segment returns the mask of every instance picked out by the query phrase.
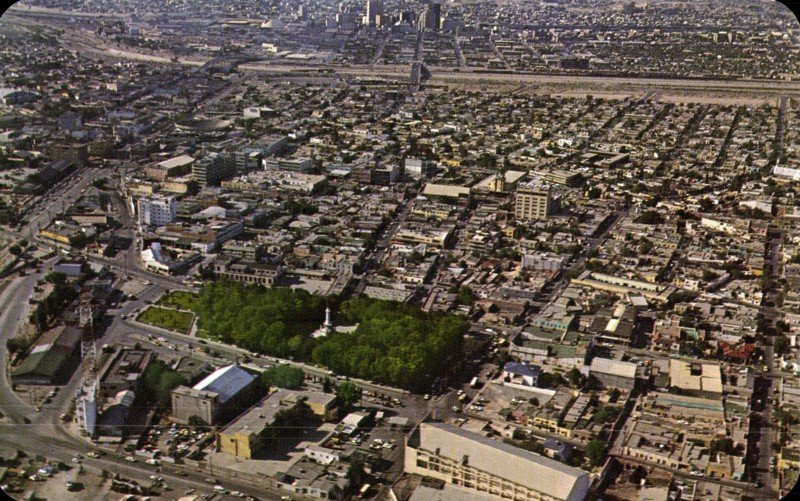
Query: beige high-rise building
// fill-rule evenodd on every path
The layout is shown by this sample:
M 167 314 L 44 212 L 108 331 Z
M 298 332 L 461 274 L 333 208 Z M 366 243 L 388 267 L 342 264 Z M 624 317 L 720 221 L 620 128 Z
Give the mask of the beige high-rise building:
M 517 190 L 515 200 L 515 219 L 522 221 L 532 221 L 544 219 L 553 214 L 555 210 L 555 202 L 549 185 L 535 183 L 531 183 L 526 185 L 520 186 Z

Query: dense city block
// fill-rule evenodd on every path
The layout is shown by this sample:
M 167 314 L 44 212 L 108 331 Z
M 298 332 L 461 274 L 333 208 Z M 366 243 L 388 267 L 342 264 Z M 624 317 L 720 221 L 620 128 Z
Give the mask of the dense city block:
M 781 3 L 764 0 L 663 1 L 659 0 L 184 0 L 21 0 L 0 17 L 0 468 L 0 488 L 16 499 L 363 499 L 417 501 L 562 500 L 772 500 L 789 494 L 800 473 L 800 25 Z

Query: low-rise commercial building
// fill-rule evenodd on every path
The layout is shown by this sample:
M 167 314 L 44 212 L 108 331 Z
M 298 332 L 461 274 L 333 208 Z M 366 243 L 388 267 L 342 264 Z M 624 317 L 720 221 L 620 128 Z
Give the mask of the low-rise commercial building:
M 241 458 L 252 459 L 266 444 L 270 438 L 275 438 L 282 430 L 271 430 L 279 419 L 281 411 L 290 411 L 302 403 L 308 406 L 313 413 L 323 418 L 328 417 L 336 397 L 330 394 L 314 391 L 296 391 L 285 389 L 277 389 L 239 416 L 220 431 L 218 437 L 218 444 L 220 451 Z
M 283 275 L 282 268 L 278 265 L 241 260 L 234 258 L 229 259 L 221 259 L 214 264 L 214 272 L 218 277 L 227 279 L 246 284 L 257 285 L 261 285 L 267 287 L 273 286 L 279 282 Z
M 689 395 L 708 397 L 719 397 L 723 392 L 721 370 L 719 365 L 697 362 L 691 362 L 675 359 L 671 359 L 669 365 L 669 381 L 670 387 Z
M 154 360 L 155 356 L 151 350 L 122 347 L 107 360 L 100 372 L 98 379 L 98 396 L 102 399 L 111 398 L 123 391 L 131 391 L 135 393 L 139 391 L 141 378 L 148 365 Z
M 190 173 L 194 162 L 194 158 L 188 155 L 182 155 L 162 161 L 145 168 L 145 174 L 151 179 L 159 181 L 163 181 L 169 178 L 182 176 Z
M 431 477 L 472 490 L 510 499 L 580 501 L 586 497 L 589 486 L 589 476 L 587 472 L 568 466 L 546 457 L 443 423 L 422 423 L 415 435 L 407 440 L 405 458 L 405 472 Z

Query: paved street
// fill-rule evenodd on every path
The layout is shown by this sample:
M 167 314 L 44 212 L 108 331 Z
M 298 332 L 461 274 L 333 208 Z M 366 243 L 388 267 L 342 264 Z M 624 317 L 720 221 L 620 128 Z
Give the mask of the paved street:
M 5 280 L 4 287 L 0 293 L 0 360 L 3 364 L 2 376 L 0 376 L 0 407 L 5 415 L 15 422 L 20 423 L 24 417 L 29 416 L 33 409 L 20 400 L 16 393 L 12 391 L 8 371 L 8 352 L 6 344 L 9 339 L 17 334 L 21 319 L 26 319 L 29 309 L 28 299 L 33 295 L 33 289 L 37 281 L 43 277 L 44 271 L 22 277 L 15 276 Z M 44 264 L 51 265 L 53 261 L 49 260 Z

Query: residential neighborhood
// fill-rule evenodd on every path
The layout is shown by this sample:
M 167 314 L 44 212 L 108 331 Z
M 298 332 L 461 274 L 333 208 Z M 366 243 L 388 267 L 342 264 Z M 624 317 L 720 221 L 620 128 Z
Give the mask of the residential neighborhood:
M 346 0 L 218 1 L 21 0 L 0 17 L 0 361 L 0 488 L 15 499 L 164 499 L 589 500 L 696 501 L 790 499 L 800 473 L 800 152 L 800 24 L 787 7 L 763 0 L 663 1 Z

